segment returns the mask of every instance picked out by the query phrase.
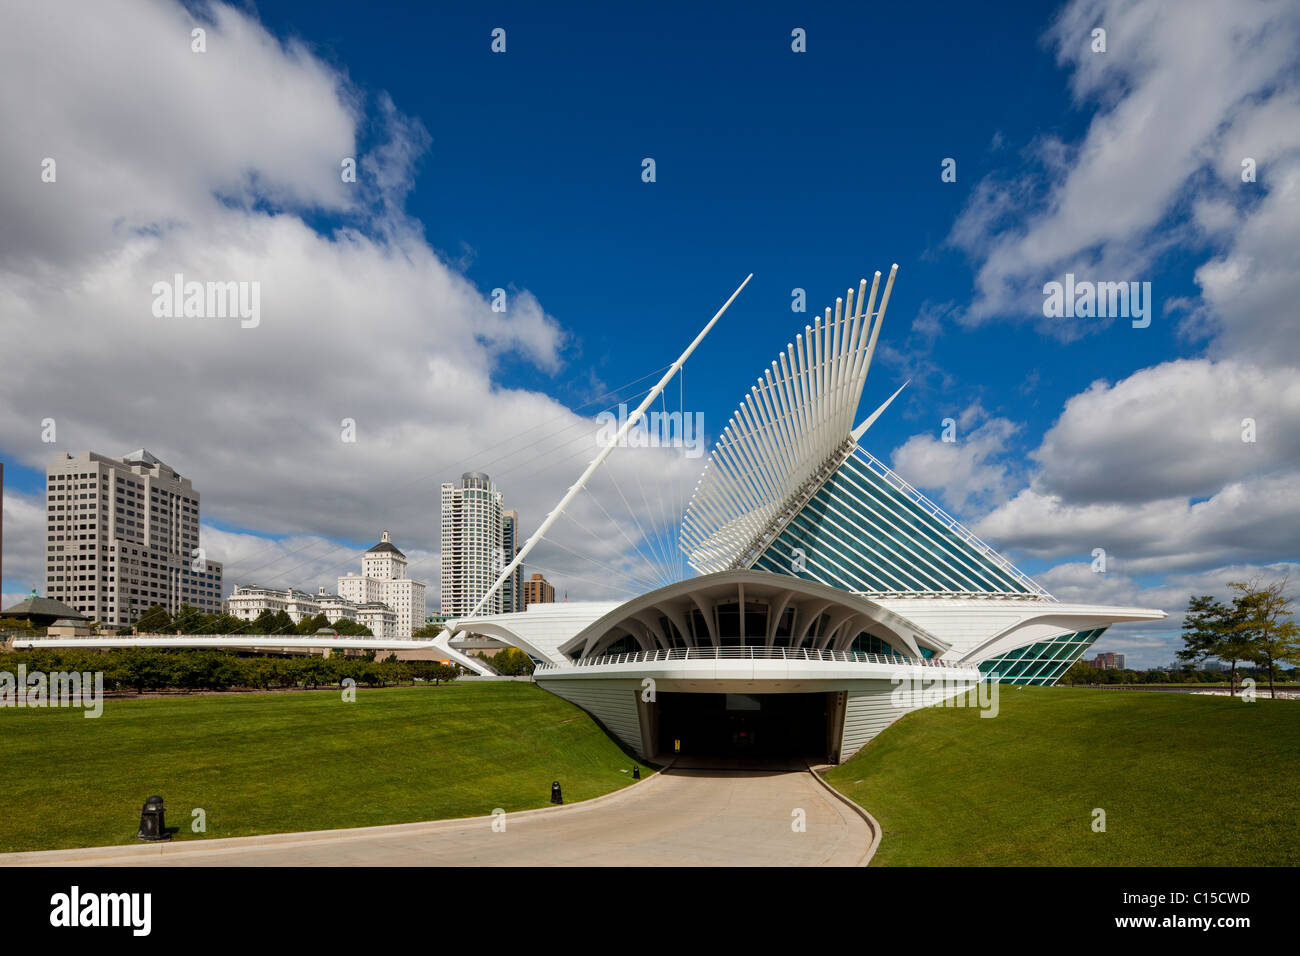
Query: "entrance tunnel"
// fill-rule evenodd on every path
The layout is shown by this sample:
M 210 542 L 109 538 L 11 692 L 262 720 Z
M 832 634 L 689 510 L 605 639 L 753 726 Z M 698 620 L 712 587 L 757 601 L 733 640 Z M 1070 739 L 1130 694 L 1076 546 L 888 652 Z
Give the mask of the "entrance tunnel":
M 661 756 L 750 757 L 768 759 L 808 759 L 814 762 L 827 762 L 832 750 L 832 717 L 835 695 L 831 693 L 777 693 L 755 694 L 719 693 L 659 693 L 657 701 L 658 749 Z

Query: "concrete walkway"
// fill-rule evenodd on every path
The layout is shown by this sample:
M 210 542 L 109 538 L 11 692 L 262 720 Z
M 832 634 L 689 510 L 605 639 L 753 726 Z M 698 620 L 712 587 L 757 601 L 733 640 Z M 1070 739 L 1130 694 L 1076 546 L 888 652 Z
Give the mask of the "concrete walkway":
M 0 855 L 0 865 L 365 866 L 773 866 L 861 865 L 874 845 L 874 831 L 864 816 L 833 793 L 806 769 L 718 770 L 675 767 L 614 794 L 571 806 L 508 814 L 505 832 L 493 832 L 491 817 L 346 830 L 321 831 L 267 836 Z M 803 810 L 806 832 L 794 831 L 795 809 Z

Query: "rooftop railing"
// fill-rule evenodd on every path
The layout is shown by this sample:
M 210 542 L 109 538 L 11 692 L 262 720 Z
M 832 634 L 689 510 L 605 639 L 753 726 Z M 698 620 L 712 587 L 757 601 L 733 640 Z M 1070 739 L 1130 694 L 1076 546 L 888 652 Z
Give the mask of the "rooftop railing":
M 964 526 L 886 465 L 859 446 L 854 450 L 875 474 L 908 498 L 942 525 L 962 539 L 974 550 L 1004 573 L 1026 588 L 1026 595 L 1053 602 L 1057 600 L 1039 584 L 1015 566 L 1002 555 L 971 532 Z
M 958 668 L 960 666 L 947 661 L 863 652 L 850 652 L 801 648 L 744 646 L 740 647 L 710 647 L 699 648 L 676 648 L 602 655 L 597 657 L 580 659 L 563 664 L 543 663 L 536 664 L 535 673 L 623 664 L 638 664 L 668 661 L 701 660 L 772 660 L 882 664 L 898 666 L 916 666 L 940 669 Z

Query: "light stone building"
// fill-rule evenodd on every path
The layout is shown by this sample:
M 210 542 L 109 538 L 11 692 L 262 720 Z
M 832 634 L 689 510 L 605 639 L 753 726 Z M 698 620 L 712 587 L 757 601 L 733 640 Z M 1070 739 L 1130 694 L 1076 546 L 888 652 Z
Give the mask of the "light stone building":
M 316 600 L 320 607 L 320 612 L 325 614 L 327 620 L 333 624 L 342 618 L 353 622 L 357 621 L 358 609 L 356 605 L 336 594 L 327 594 L 322 587 L 316 596 Z
M 252 585 L 236 587 L 227 601 L 228 611 L 232 616 L 249 621 L 255 620 L 264 610 L 274 614 L 284 610 L 295 625 L 303 620 L 315 617 L 324 610 L 321 601 L 317 597 L 300 590 L 291 588 L 282 590 Z M 336 618 L 327 614 L 327 619 L 333 622 Z M 353 610 L 351 619 L 355 619 L 355 608 Z
M 375 602 L 354 603 L 334 594 L 328 594 L 322 587 L 315 596 L 296 589 L 275 589 L 252 585 L 236 587 L 227 602 L 229 613 L 242 620 L 253 621 L 265 610 L 273 614 L 284 611 L 295 625 L 323 613 L 328 623 L 333 624 L 342 619 L 359 623 L 363 607 L 372 609 L 370 617 L 374 618 Z M 371 628 L 375 636 L 396 636 L 392 633 L 381 633 Z M 381 627 L 390 620 L 381 615 L 378 619 Z M 392 627 L 395 627 L 396 616 L 390 610 Z
M 263 611 L 287 613 L 294 625 L 322 613 L 332 625 L 344 618 L 370 628 L 374 637 L 405 638 L 424 625 L 426 584 L 406 577 L 407 559 L 392 543 L 388 532 L 384 531 L 380 542 L 368 550 L 363 557 L 361 574 L 353 573 L 338 578 L 338 593 L 330 594 L 321 587 L 315 595 L 296 589 L 274 589 L 253 585 L 236 587 L 228 601 L 229 613 L 243 620 L 254 621 Z
M 400 625 L 399 615 L 386 604 L 376 602 L 357 606 L 357 622 L 368 628 L 374 636 L 385 638 L 408 637 L 411 635 L 398 633 Z
M 174 615 L 185 603 L 208 615 L 221 611 L 222 564 L 207 559 L 200 547 L 199 527 L 200 497 L 190 481 L 141 448 L 118 459 L 95 453 L 61 454 L 47 469 L 46 508 L 46 594 L 100 623 L 117 626 L 133 624 L 150 605 L 161 605 Z
M 248 586 L 236 586 L 227 601 L 228 613 L 242 620 L 254 621 L 264 610 L 273 614 L 283 611 L 288 612 L 290 591 L 265 588 L 255 585 Z
M 384 530 L 379 542 L 368 550 L 363 557 L 361 574 L 351 573 L 338 578 L 338 596 L 355 605 L 385 605 L 394 612 L 393 633 L 384 634 L 372 627 L 375 636 L 411 637 L 416 629 L 423 627 L 426 614 L 426 584 L 407 577 L 407 560 L 405 555 L 392 544 L 389 532 Z M 358 622 L 365 624 L 359 613 Z

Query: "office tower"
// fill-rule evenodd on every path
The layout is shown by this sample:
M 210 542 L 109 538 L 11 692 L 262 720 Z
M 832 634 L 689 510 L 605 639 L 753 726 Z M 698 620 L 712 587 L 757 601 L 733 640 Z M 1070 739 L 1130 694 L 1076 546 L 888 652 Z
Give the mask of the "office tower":
M 523 600 L 523 568 L 522 564 L 514 569 L 509 580 L 502 586 L 503 600 L 503 613 L 511 613 L 523 610 L 525 606 Z M 519 535 L 518 512 L 506 509 L 503 513 L 503 560 L 508 563 L 518 554 L 520 544 Z
M 221 611 L 222 564 L 206 559 L 199 540 L 199 495 L 190 481 L 141 448 L 118 459 L 91 452 L 60 454 L 47 470 L 47 532 L 46 595 L 72 607 L 93 621 L 118 626 L 133 624 L 150 605 L 161 605 L 174 615 L 184 603 L 207 615 Z
M 441 609 L 448 617 L 457 618 L 469 615 L 495 581 L 506 562 L 504 558 L 504 522 L 502 497 L 486 474 L 469 472 L 462 475 L 460 483 L 443 483 L 441 489 Z M 485 614 L 501 613 L 504 605 L 503 589 L 498 589 L 480 613 Z

